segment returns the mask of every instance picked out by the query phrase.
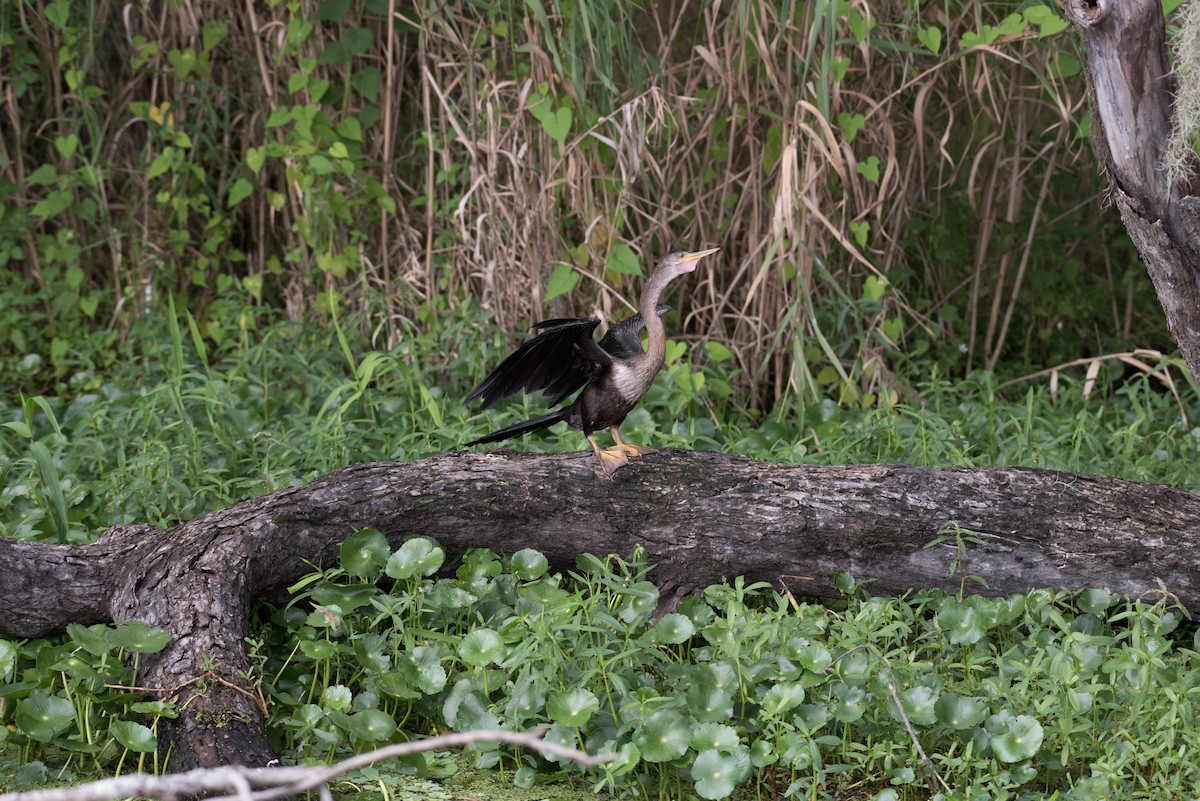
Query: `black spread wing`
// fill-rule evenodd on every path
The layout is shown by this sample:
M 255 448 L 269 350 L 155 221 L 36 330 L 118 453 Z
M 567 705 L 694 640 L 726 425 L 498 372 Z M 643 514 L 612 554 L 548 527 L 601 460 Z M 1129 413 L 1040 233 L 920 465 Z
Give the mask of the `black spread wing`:
M 555 406 L 587 383 L 595 379 L 611 366 L 612 361 L 643 353 L 640 332 L 645 327 L 642 315 L 638 313 L 613 325 L 599 343 L 592 340 L 593 333 L 600 322 L 598 318 L 556 318 L 536 323 L 533 328 L 538 334 L 522 345 L 493 370 L 466 398 L 465 404 L 482 397 L 481 409 L 485 409 L 497 400 L 523 391 L 529 393 L 541 391 Z M 660 304 L 656 310 L 660 317 L 671 308 Z
M 540 391 L 551 398 L 551 403 L 557 403 L 610 366 L 613 358 L 598 346 L 591 336 L 600 321 L 595 318 L 561 318 L 545 321 L 534 326 L 540 333 L 522 345 L 491 372 L 466 398 L 466 403 L 482 397 L 481 409 L 486 408 L 499 399 L 523 391 L 529 393 Z

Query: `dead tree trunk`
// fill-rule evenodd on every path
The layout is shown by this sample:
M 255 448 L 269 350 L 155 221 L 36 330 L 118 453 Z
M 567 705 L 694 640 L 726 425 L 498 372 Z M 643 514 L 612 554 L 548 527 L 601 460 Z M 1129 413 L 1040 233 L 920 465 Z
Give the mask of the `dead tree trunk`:
M 1071 0 L 1067 5 L 1070 16 L 1081 28 L 1094 103 L 1093 144 L 1109 178 L 1114 199 L 1125 226 L 1144 261 L 1174 337 L 1193 376 L 1200 377 L 1200 201 L 1190 180 L 1170 185 L 1163 162 L 1170 131 L 1170 113 L 1176 86 L 1165 47 L 1165 23 L 1160 0 Z
M 557 569 L 568 569 L 580 552 L 627 554 L 637 542 L 646 546 L 665 599 L 734 576 L 779 582 L 798 594 L 831 595 L 834 571 L 847 567 L 859 578 L 874 578 L 877 594 L 935 585 L 957 590 L 954 545 L 924 548 L 951 520 L 978 533 L 985 544 L 970 547 L 966 571 L 986 578 L 990 593 L 1004 594 L 1036 587 L 1101 587 L 1135 595 L 1155 588 L 1159 578 L 1188 605 L 1200 600 L 1200 497 L 1173 488 L 1035 469 L 936 469 L 902 466 L 819 467 L 775 464 L 718 455 L 665 452 L 644 457 L 609 480 L 596 477 L 592 455 L 448 454 L 410 463 L 373 463 L 340 469 L 299 487 L 263 496 L 163 531 L 147 526 L 118 526 L 89 546 L 62 546 L 0 539 L 0 633 L 31 638 L 62 630 L 70 622 L 90 623 L 137 619 L 169 631 L 173 638 L 166 650 L 143 661 L 142 683 L 192 697 L 176 721 L 163 721 L 161 746 L 173 746 L 173 769 L 232 763 L 262 765 L 274 756 L 264 734 L 262 711 L 244 677 L 250 664 L 243 646 L 255 597 L 282 599 L 285 588 L 317 564 L 333 565 L 343 539 L 360 528 L 375 527 L 395 546 L 411 534 L 433 536 L 453 555 L 473 545 L 508 553 L 530 546 L 543 552 Z M 208 676 L 203 695 L 188 681 Z

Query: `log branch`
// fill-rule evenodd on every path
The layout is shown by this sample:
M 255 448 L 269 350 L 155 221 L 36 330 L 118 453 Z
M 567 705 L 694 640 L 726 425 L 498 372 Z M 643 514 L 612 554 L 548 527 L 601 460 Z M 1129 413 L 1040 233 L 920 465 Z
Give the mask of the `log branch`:
M 776 464 L 714 454 L 661 451 L 620 470 L 611 481 L 597 476 L 591 454 L 450 453 L 410 463 L 370 463 L 334 471 L 304 485 L 263 496 L 162 531 L 147 526 L 114 528 L 90 546 L 64 546 L 0 539 L 0 597 L 26 600 L 0 606 L 0 632 L 30 638 L 61 630 L 70 622 L 138 620 L 168 630 L 174 638 L 164 651 L 143 660 L 140 681 L 147 686 L 179 688 L 180 718 L 159 723 L 163 746 L 173 746 L 172 766 L 178 770 L 232 763 L 264 766 L 274 755 L 266 739 L 244 645 L 254 598 L 284 600 L 287 587 L 317 565 L 334 565 L 342 540 L 360 528 L 377 528 L 394 547 L 413 534 L 435 537 L 451 556 L 480 545 L 508 554 L 529 546 L 543 552 L 557 570 L 569 570 L 580 552 L 628 554 L 635 543 L 645 546 L 664 597 L 676 597 L 733 575 L 786 584 L 798 594 L 831 595 L 834 572 L 847 567 L 859 578 L 874 578 L 873 593 L 899 593 L 915 587 L 957 588 L 954 544 L 925 548 L 950 521 L 978 533 L 983 544 L 969 548 L 967 572 L 987 579 L 989 593 L 1006 594 L 1041 587 L 1103 587 L 1135 596 L 1165 583 L 1186 605 L 1200 602 L 1200 497 L 1175 489 L 1092 476 L 1022 468 L 950 469 L 874 465 L 822 467 Z M 202 694 L 192 679 L 215 672 Z

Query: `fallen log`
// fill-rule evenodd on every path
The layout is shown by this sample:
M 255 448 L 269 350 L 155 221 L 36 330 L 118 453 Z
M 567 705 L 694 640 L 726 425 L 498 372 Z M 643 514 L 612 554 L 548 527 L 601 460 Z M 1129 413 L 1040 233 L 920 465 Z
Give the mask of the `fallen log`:
M 342 468 L 301 486 L 265 495 L 165 530 L 144 526 L 117 526 L 88 546 L 66 546 L 0 539 L 0 633 L 31 638 L 63 630 L 67 624 L 139 620 L 172 633 L 166 650 L 142 658 L 141 683 L 158 688 L 190 688 L 179 719 L 160 722 L 160 746 L 171 747 L 174 770 L 227 764 L 264 765 L 275 756 L 265 737 L 263 709 L 243 677 L 251 667 L 244 643 L 255 598 L 284 599 L 286 588 L 317 565 L 332 566 L 347 535 L 368 526 L 382 532 L 394 548 L 411 535 L 433 536 L 451 556 L 478 545 L 508 554 L 529 546 L 542 551 L 556 570 L 568 570 L 580 552 L 628 554 L 635 544 L 644 545 L 655 568 L 651 575 L 668 599 L 738 575 L 787 585 L 796 594 L 833 595 L 833 574 L 844 567 L 860 579 L 873 578 L 872 593 L 900 593 L 919 586 L 957 590 L 961 577 L 950 569 L 960 554 L 954 541 L 926 548 L 949 523 L 976 533 L 979 543 L 968 546 L 966 572 L 987 580 L 986 593 L 1003 595 L 1036 587 L 1105 588 L 1133 595 L 1156 589 L 1160 580 L 1188 606 L 1200 602 L 1200 497 L 1169 487 L 1029 468 L 939 469 L 897 465 L 815 466 L 777 464 L 716 454 L 660 451 L 637 460 L 608 480 L 597 475 L 592 454 L 450 453 L 407 463 L 379 462 Z M 189 682 L 216 673 L 201 694 Z

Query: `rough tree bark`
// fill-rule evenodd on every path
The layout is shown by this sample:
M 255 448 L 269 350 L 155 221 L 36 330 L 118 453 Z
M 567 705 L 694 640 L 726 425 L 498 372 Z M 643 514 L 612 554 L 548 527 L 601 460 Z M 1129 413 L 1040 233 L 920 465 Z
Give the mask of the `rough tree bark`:
M 503 553 L 537 547 L 562 571 L 582 552 L 627 554 L 636 542 L 646 546 L 665 600 L 737 574 L 778 583 L 799 594 L 832 595 L 831 578 L 840 567 L 877 580 L 871 589 L 885 594 L 928 585 L 956 589 L 959 579 L 950 573 L 955 546 L 924 548 L 950 520 L 979 533 L 984 544 L 970 547 L 966 570 L 988 579 L 990 593 L 1003 594 L 1038 586 L 1099 587 L 1134 595 L 1156 589 L 1160 578 L 1186 605 L 1200 602 L 1200 497 L 1172 488 L 1035 469 L 935 469 L 906 466 L 786 466 L 726 456 L 667 451 L 644 457 L 607 480 L 596 477 L 591 453 L 558 455 L 448 454 L 410 463 L 373 463 L 340 469 L 299 487 L 263 496 L 163 531 L 147 526 L 118 526 L 89 546 L 60 546 L 0 539 L 0 633 L 27 638 L 60 631 L 68 624 L 138 619 L 171 632 L 173 639 L 164 651 L 142 662 L 142 682 L 189 699 L 179 719 L 161 729 L 162 746 L 173 746 L 173 769 L 233 763 L 263 765 L 273 756 L 263 730 L 263 713 L 244 677 L 250 663 L 244 647 L 254 597 L 282 598 L 286 587 L 317 564 L 332 565 L 342 540 L 360 527 L 378 528 L 395 547 L 409 535 L 433 536 L 452 554 L 482 543 Z M 188 682 L 207 675 L 206 692 Z
M 1165 47 L 1165 23 L 1160 0 L 1068 0 L 1068 14 L 1081 28 L 1093 97 L 1093 144 L 1110 180 L 1112 195 L 1123 221 L 1149 272 L 1171 331 L 1193 376 L 1200 377 L 1200 199 L 1191 180 L 1169 185 L 1163 161 L 1170 130 L 1170 114 L 1176 85 Z

